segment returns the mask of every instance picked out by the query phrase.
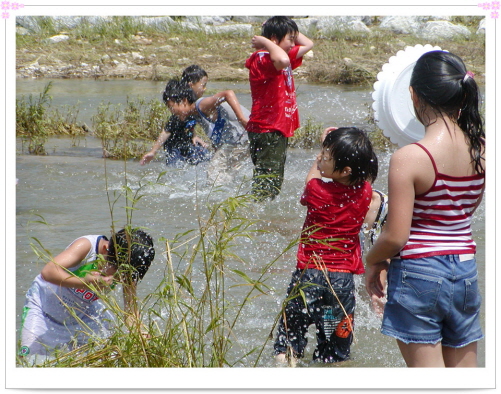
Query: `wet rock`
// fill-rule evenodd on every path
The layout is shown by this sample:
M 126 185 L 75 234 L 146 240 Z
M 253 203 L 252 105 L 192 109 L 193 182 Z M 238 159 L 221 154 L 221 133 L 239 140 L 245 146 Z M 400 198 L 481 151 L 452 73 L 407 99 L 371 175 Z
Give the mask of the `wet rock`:
M 177 24 L 176 23 L 171 17 L 165 16 L 161 16 L 163 17 L 141 17 L 141 21 L 145 24 L 149 26 L 153 27 L 162 31 L 169 31 L 173 25 Z
M 470 36 L 471 33 L 467 27 L 460 25 L 456 25 L 451 23 L 447 21 L 431 21 L 426 23 L 420 31 L 416 34 L 417 36 L 427 40 L 440 39 L 447 39 L 449 40 L 455 38 L 462 37 L 466 38 Z
M 230 19 L 235 22 L 246 23 L 255 23 L 260 24 L 266 21 L 272 15 L 268 16 L 253 16 L 237 15 L 239 16 L 234 16 Z
M 111 17 L 103 16 L 53 16 L 49 17 L 33 16 L 18 16 L 16 19 L 16 24 L 24 28 L 33 33 L 37 33 L 42 29 L 42 25 L 46 23 L 49 19 L 54 29 L 59 31 L 64 30 L 73 29 L 84 23 L 88 23 L 92 25 L 107 21 Z
M 446 15 L 438 15 L 434 16 L 430 16 L 428 20 L 437 20 L 450 21 L 452 20 L 452 16 Z
M 166 45 L 162 46 L 158 48 L 157 49 L 158 52 L 168 52 L 172 50 L 173 48 L 173 46 L 171 45 Z
M 144 56 L 143 56 L 137 52 L 131 52 L 132 59 L 135 61 L 139 61 L 144 60 Z
M 206 32 L 210 34 L 219 33 L 225 33 L 237 35 L 245 35 L 250 36 L 253 32 L 253 26 L 250 24 L 229 24 L 231 25 L 211 26 L 206 26 L 205 28 Z
M 476 34 L 485 34 L 485 23 L 486 19 L 485 18 L 480 21 L 479 26 L 476 32 Z
M 16 25 L 21 27 L 32 33 L 38 32 L 40 29 L 39 25 L 35 19 L 31 16 L 17 16 L 16 19 Z
M 136 35 L 131 38 L 137 43 L 143 45 L 151 45 L 153 41 L 152 40 L 147 38 L 140 35 Z
M 204 30 L 204 26 L 198 23 L 188 22 L 180 21 L 182 22 L 178 22 L 181 28 L 188 30 L 197 31 L 202 31 Z
M 306 34 L 317 30 L 318 20 L 320 19 L 316 18 L 312 17 L 312 18 L 293 19 L 296 23 L 300 32 L 302 32 Z
M 413 34 L 419 31 L 424 21 L 424 17 L 420 16 L 387 16 L 383 17 L 379 27 L 385 30 L 389 30 L 397 34 Z
M 60 35 L 53 36 L 44 40 L 47 43 L 58 43 L 60 42 L 69 40 L 69 36 L 67 35 L 62 34 Z
M 24 36 L 30 34 L 30 31 L 23 27 L 19 26 L 17 27 L 16 28 L 16 34 Z
M 186 22 L 203 25 L 215 25 L 213 26 L 221 25 L 226 22 L 230 21 L 230 17 L 218 16 L 189 16 L 187 17 L 186 18 Z
M 364 33 L 370 33 L 370 29 L 362 21 L 363 16 L 328 16 L 326 17 L 318 17 L 318 21 L 316 27 L 321 37 L 326 37 L 335 32 L 354 31 Z
M 346 66 L 352 66 L 353 64 L 353 60 L 351 58 L 345 57 L 347 58 L 343 58 L 343 61 Z

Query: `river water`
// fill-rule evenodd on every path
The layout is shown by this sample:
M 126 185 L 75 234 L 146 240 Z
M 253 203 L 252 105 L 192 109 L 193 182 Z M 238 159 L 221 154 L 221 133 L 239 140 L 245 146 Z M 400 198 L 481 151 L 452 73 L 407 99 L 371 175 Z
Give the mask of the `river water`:
M 19 180 L 16 190 L 16 317 L 18 330 L 26 290 L 43 265 L 36 257 L 29 244 L 36 238 L 55 256 L 75 238 L 87 234 L 109 234 L 112 219 L 118 229 L 127 221 L 123 204 L 116 205 L 111 219 L 106 188 L 112 193 L 121 191 L 126 171 L 130 187 L 139 182 L 154 182 L 158 174 L 166 169 L 161 156 L 146 166 L 140 166 L 137 161 L 106 161 L 102 158 L 100 142 L 90 135 L 74 146 L 70 138 L 52 138 L 46 145 L 48 156 L 32 156 L 22 153 L 20 140 L 17 145 L 16 176 Z M 215 192 L 205 185 L 206 170 L 204 166 L 190 167 L 183 169 L 169 169 L 161 184 L 145 188 L 133 216 L 133 225 L 146 227 L 155 240 L 157 255 L 150 269 L 138 288 L 138 296 L 142 299 L 156 288 L 164 274 L 166 260 L 161 238 L 172 239 L 178 234 L 198 227 L 198 218 L 207 216 L 207 202 L 215 202 L 236 194 L 239 187 L 248 188 L 248 180 L 252 174 L 252 166 L 249 159 L 243 166 L 234 184 L 226 186 Z M 287 160 L 284 185 L 280 196 L 272 202 L 251 205 L 246 217 L 259 220 L 258 228 L 265 231 L 235 251 L 247 262 L 245 267 L 239 266 L 231 267 L 256 274 L 298 236 L 304 220 L 305 210 L 299 203 L 306 175 L 316 151 L 290 148 Z M 325 126 L 357 126 L 370 131 L 367 121 L 368 107 L 371 102 L 371 90 L 337 86 L 316 86 L 296 82 L 300 114 L 303 121 L 309 117 Z M 133 81 L 54 80 L 51 92 L 52 106 L 79 105 L 79 122 L 91 124 L 91 119 L 100 103 L 125 103 L 126 97 L 160 98 L 165 82 Z M 270 271 L 267 283 L 274 290 L 268 295 L 256 298 L 247 308 L 235 333 L 241 352 L 263 344 L 278 312 L 295 265 L 295 248 L 278 260 Z M 355 323 L 356 339 L 352 347 L 352 360 L 331 367 L 405 367 L 394 340 L 379 333 L 379 318 L 371 311 L 364 288 L 359 288 Z M 485 295 L 485 230 L 484 225 L 485 207 L 482 203 L 473 221 L 473 229 L 478 248 L 477 256 L 481 280 L 481 292 Z M 243 105 L 249 108 L 251 101 L 247 83 L 210 83 L 208 88 L 215 91 L 233 89 Z M 39 95 L 48 80 L 17 80 L 17 96 Z M 379 153 L 380 171 L 375 186 L 385 192 L 389 153 Z M 309 330 L 310 340 L 302 367 L 325 367 L 310 362 L 315 341 L 314 330 Z M 269 341 L 259 367 L 274 367 Z M 479 366 L 485 366 L 485 341 L 479 341 Z M 43 218 L 49 225 L 38 223 Z M 484 310 L 481 319 L 485 322 Z

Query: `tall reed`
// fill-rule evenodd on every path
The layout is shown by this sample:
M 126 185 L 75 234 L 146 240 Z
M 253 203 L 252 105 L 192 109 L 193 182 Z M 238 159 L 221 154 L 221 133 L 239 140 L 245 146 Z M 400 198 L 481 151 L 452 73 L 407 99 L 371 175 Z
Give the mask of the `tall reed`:
M 159 100 L 153 99 L 147 102 L 142 98 L 132 99 L 128 97 L 125 106 L 101 103 L 92 119 L 94 136 L 101 139 L 104 157 L 116 159 L 124 159 L 139 158 L 151 148 L 152 141 L 156 140 L 165 122 L 169 117 L 167 109 Z
M 53 82 L 49 82 L 44 88 L 43 92 L 39 94 L 38 100 L 30 94 L 28 101 L 21 99 L 16 99 L 16 133 L 21 136 L 23 144 L 27 144 L 29 154 L 46 155 L 45 146 L 49 133 L 46 128 L 47 122 L 46 117 L 47 108 L 53 98 L 48 94 Z

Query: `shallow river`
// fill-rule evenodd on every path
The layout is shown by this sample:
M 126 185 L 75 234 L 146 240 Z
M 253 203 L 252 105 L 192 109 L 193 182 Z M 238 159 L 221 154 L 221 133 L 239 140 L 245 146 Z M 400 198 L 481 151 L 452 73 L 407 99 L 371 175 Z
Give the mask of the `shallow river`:
M 36 238 L 55 256 L 74 239 L 85 234 L 109 234 L 112 221 L 106 191 L 106 181 L 110 192 L 119 192 L 123 184 L 125 169 L 131 186 L 140 180 L 153 182 L 159 173 L 166 170 L 161 156 L 146 166 L 140 166 L 137 161 L 121 162 L 101 159 L 100 141 L 88 136 L 75 147 L 68 138 L 53 138 L 47 144 L 48 156 L 32 156 L 21 153 L 21 145 L 19 141 L 16 169 L 19 182 L 16 188 L 16 232 L 17 271 L 16 314 L 18 330 L 25 292 L 41 268 L 29 244 Z M 169 169 L 161 184 L 145 188 L 133 216 L 133 225 L 146 227 L 156 241 L 157 257 L 138 289 L 138 294 L 141 299 L 155 289 L 163 276 L 166 263 L 165 250 L 159 238 L 173 239 L 175 235 L 198 227 L 198 217 L 207 215 L 207 201 L 214 202 L 235 194 L 240 185 L 251 177 L 252 167 L 249 159 L 244 165 L 235 183 L 212 193 L 205 185 L 205 168 L 201 166 L 179 170 Z M 304 179 L 316 152 L 309 150 L 291 149 L 288 154 L 284 184 L 281 194 L 275 201 L 249 207 L 247 218 L 260 220 L 257 228 L 267 230 L 239 248 L 236 253 L 248 262 L 245 266 L 231 267 L 256 274 L 294 239 L 299 235 L 306 211 L 298 202 L 304 186 Z M 372 100 L 368 89 L 308 85 L 297 82 L 297 89 L 300 114 L 303 121 L 310 117 L 326 126 L 353 125 L 370 130 L 366 122 L 367 107 Z M 52 106 L 79 104 L 79 121 L 91 124 L 90 120 L 100 103 L 124 103 L 127 97 L 160 98 L 165 82 L 119 81 L 56 80 L 50 93 L 53 97 Z M 235 335 L 242 351 L 264 343 L 278 312 L 295 265 L 295 248 L 277 261 L 270 271 L 267 284 L 274 289 L 269 295 L 256 298 L 246 309 Z M 364 288 L 359 288 L 355 323 L 356 339 L 352 347 L 352 360 L 332 367 L 405 367 L 394 340 L 379 334 L 379 318 L 370 310 Z M 481 204 L 473 223 L 478 249 L 478 259 L 483 295 L 485 258 L 484 204 Z M 234 89 L 243 105 L 250 108 L 249 84 L 215 83 L 210 82 L 208 88 L 214 90 Z M 47 81 L 17 80 L 17 96 L 39 95 Z M 385 191 L 389 153 L 379 155 L 380 173 L 375 186 Z M 310 362 L 315 340 L 312 328 L 305 358 L 300 367 L 324 367 Z M 122 202 L 113 209 L 113 219 L 117 227 L 124 226 L 126 218 Z M 271 341 L 259 365 L 265 367 L 275 366 L 271 356 Z M 479 365 L 484 366 L 485 341 L 479 342 Z M 50 226 L 37 223 L 41 216 Z

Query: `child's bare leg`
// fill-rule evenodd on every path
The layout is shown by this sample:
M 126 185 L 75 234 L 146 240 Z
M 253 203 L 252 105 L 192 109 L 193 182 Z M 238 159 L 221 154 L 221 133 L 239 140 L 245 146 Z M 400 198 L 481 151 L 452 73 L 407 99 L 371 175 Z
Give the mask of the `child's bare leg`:
M 460 348 L 454 348 L 443 346 L 442 350 L 446 368 L 447 367 L 477 367 L 477 342 L 473 342 L 464 347 Z
M 298 359 L 291 354 L 288 357 L 286 353 L 280 353 L 275 356 L 275 360 L 278 362 L 283 364 L 288 363 L 288 366 L 291 367 L 295 367 L 297 363 Z
M 441 343 L 434 344 L 412 343 L 406 344 L 398 340 L 397 341 L 398 345 L 402 355 L 408 367 L 445 367 Z

